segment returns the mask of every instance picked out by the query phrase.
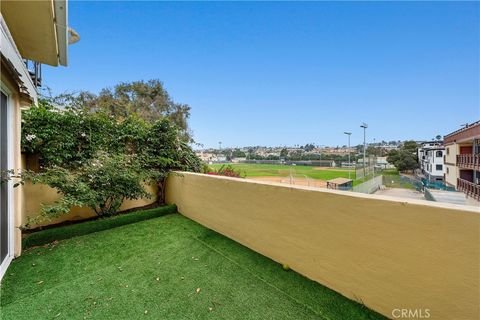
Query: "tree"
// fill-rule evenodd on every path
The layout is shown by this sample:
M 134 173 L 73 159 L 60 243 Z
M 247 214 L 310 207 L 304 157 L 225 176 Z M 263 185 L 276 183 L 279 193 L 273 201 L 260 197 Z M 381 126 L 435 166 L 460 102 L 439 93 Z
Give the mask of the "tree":
M 142 148 L 141 160 L 143 168 L 150 171 L 157 185 L 157 204 L 165 204 L 165 186 L 168 175 L 174 170 L 200 172 L 202 168 L 202 162 L 195 154 L 191 147 L 184 141 L 178 138 L 178 131 L 175 125 L 166 119 L 162 119 L 155 122 L 149 130 L 149 134 Z
M 285 148 L 283 148 L 280 153 L 280 157 L 284 158 L 288 156 L 288 150 Z
M 307 144 L 302 148 L 307 152 L 311 151 L 315 148 L 314 144 L 310 143 L 312 144 Z
M 232 153 L 232 157 L 235 158 L 245 158 L 246 156 L 245 152 L 242 151 L 238 149 L 235 149 Z
M 418 146 L 415 141 L 406 141 L 403 145 L 399 150 L 393 150 L 389 152 L 387 159 L 388 162 L 394 164 L 398 170 L 403 172 L 411 170 L 412 171 L 419 167 L 417 154 Z
M 92 113 L 102 113 L 120 120 L 128 118 L 130 116 L 135 115 L 150 123 L 165 118 L 169 119 L 179 128 L 182 139 L 191 140 L 191 134 L 189 131 L 187 121 L 190 115 L 190 107 L 186 104 L 174 102 L 164 87 L 162 82 L 156 79 L 144 81 L 123 82 L 116 85 L 112 88 L 103 88 L 98 95 L 87 91 L 82 91 L 76 94 L 70 93 L 66 93 L 53 97 L 47 97 L 52 100 L 54 104 L 59 106 L 73 108 L 79 111 L 84 111 Z
M 381 156 L 382 154 L 382 149 L 378 147 L 376 147 L 372 145 L 371 145 L 367 147 L 366 151 L 367 155 L 377 156 Z

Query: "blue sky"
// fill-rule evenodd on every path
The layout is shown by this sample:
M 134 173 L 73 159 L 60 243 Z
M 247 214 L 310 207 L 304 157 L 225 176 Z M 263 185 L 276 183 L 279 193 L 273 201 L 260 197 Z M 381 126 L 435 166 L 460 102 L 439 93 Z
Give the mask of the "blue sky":
M 207 146 L 217 146 L 220 140 L 224 146 L 304 144 L 310 142 L 322 145 L 342 145 L 347 143 L 343 131 L 353 131 L 352 144 L 360 143 L 363 138 L 360 123 L 368 122 L 367 140 L 429 139 L 458 129 L 460 124 L 480 119 L 480 49 L 480 3 L 415 2 L 313 2 L 206 2 L 202 3 L 130 2 L 102 2 L 70 1 L 69 13 L 70 25 L 81 34 L 81 41 L 70 47 L 68 68 L 43 67 L 43 82 L 55 92 L 86 90 L 95 92 L 119 82 L 159 78 L 176 101 L 189 104 L 192 109 L 190 124 L 196 141 Z

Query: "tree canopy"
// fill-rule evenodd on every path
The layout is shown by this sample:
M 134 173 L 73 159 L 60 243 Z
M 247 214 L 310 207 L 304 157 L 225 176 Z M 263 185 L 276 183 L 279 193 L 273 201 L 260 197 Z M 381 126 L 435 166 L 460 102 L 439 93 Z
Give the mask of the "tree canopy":
M 43 214 L 48 215 L 56 215 L 68 212 L 72 206 L 86 206 L 91 208 L 99 215 L 110 215 L 116 212 L 124 199 L 137 199 L 147 196 L 143 185 L 151 180 L 157 184 L 157 202 L 161 205 L 164 201 L 164 187 L 166 178 L 171 171 L 175 170 L 200 172 L 201 162 L 186 141 L 182 139 L 176 125 L 167 118 L 161 118 L 152 122 L 147 122 L 135 113 L 119 119 L 105 114 L 76 109 L 59 110 L 44 100 L 38 105 L 22 112 L 22 153 L 37 155 L 41 168 L 35 172 L 25 170 L 23 177 L 39 183 L 47 184 L 64 196 L 52 205 L 44 207 Z
M 388 162 L 393 164 L 400 171 L 409 171 L 409 170 L 413 171 L 419 167 L 417 151 L 419 147 L 415 141 L 405 141 L 401 148 L 397 150 L 393 150 L 389 152 L 387 159 Z
M 190 107 L 186 104 L 178 103 L 174 101 L 164 87 L 163 83 L 156 79 L 145 81 L 122 82 L 116 85 L 112 88 L 104 88 L 97 94 L 87 91 L 81 91 L 77 93 L 66 93 L 53 97 L 49 97 L 56 105 L 92 113 L 102 113 L 120 120 L 125 119 L 134 115 L 150 123 L 165 118 L 171 120 L 178 128 L 182 138 L 189 141 L 191 137 L 187 122 L 190 115 Z

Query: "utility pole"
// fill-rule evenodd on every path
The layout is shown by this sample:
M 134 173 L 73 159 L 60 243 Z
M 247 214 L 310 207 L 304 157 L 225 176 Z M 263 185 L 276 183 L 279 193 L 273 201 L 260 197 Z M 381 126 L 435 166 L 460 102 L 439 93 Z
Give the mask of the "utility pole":
M 350 132 L 344 132 L 344 134 L 348 135 L 348 158 L 349 174 L 349 179 L 351 179 L 351 172 L 350 167 L 351 167 L 350 150 L 350 137 L 352 133 Z
M 366 130 L 368 127 L 368 125 L 367 124 L 363 122 L 360 127 L 364 129 L 364 138 L 363 155 L 363 177 L 365 181 L 366 171 L 366 136 Z

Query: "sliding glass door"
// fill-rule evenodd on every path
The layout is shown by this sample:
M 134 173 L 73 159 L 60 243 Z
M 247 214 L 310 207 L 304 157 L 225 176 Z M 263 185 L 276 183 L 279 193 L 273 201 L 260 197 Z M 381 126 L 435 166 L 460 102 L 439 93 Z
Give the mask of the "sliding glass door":
M 10 239 L 9 234 L 10 229 L 9 212 L 9 196 L 8 198 L 9 189 L 8 182 L 4 180 L 5 171 L 8 170 L 8 143 L 9 139 L 8 134 L 8 116 L 7 107 L 8 97 L 1 91 L 0 118 L 0 171 L 1 175 L 0 184 L 0 254 L 0 265 L 4 265 L 4 264 L 9 256 Z

